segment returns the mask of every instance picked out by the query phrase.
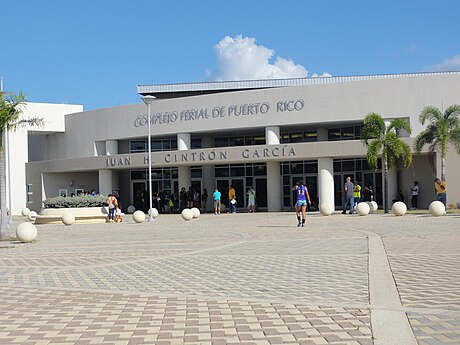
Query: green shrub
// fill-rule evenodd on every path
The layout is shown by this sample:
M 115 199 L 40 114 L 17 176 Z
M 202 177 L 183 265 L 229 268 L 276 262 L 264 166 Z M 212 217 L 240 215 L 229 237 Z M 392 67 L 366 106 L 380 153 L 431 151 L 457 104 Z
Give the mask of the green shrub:
M 90 207 L 100 207 L 107 206 L 106 197 L 102 195 L 93 196 L 85 195 L 78 195 L 80 196 L 68 197 L 63 197 L 61 196 L 44 200 L 44 208 L 67 208 Z

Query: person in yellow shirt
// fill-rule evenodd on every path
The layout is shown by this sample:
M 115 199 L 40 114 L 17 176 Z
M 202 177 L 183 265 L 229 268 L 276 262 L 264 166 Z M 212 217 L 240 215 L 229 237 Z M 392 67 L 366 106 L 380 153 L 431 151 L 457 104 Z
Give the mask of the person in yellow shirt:
M 230 187 L 228 194 L 229 202 L 229 212 L 232 213 L 236 213 L 236 193 L 234 188 L 231 184 Z
M 354 200 L 354 205 L 355 209 L 356 207 L 361 200 L 361 187 L 358 182 L 359 181 L 355 181 L 353 192 Z
M 447 189 L 445 181 L 442 181 L 438 178 L 436 178 L 435 181 L 436 196 L 436 200 L 441 201 L 444 205 L 446 208 L 446 202 L 447 198 L 446 195 Z

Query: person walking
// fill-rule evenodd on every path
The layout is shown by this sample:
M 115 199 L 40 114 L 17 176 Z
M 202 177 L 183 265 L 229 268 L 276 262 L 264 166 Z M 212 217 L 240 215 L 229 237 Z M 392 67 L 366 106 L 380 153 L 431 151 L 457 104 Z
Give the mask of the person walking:
M 221 213 L 221 192 L 216 188 L 213 194 L 214 205 L 215 215 L 220 215 Z
M 349 214 L 353 214 L 354 198 L 354 185 L 351 181 L 351 177 L 347 177 L 344 185 L 344 189 L 343 194 L 344 194 L 343 209 L 342 214 L 346 214 L 348 205 L 350 205 L 350 209 Z
M 412 195 L 411 202 L 411 207 L 413 210 L 417 209 L 418 205 L 418 201 L 419 189 L 418 181 L 416 181 L 414 182 L 414 186 L 411 190 Z
M 118 204 L 117 200 L 115 196 L 109 193 L 106 201 L 108 205 L 108 221 L 110 222 L 114 222 L 114 215 L 115 211 L 118 206 Z
M 296 215 L 298 223 L 297 226 L 300 227 L 304 227 L 306 220 L 306 213 L 307 203 L 311 206 L 311 202 L 307 187 L 304 185 L 301 179 L 292 189 L 296 191 Z
M 253 212 L 255 212 L 255 193 L 254 189 L 250 186 L 247 188 L 248 204 L 248 208 L 250 213 Z
M 447 197 L 446 193 L 447 191 L 446 182 L 444 181 L 442 181 L 438 178 L 435 179 L 436 199 L 437 201 L 441 201 L 444 205 L 447 210 L 446 200 L 447 202 Z
M 354 209 L 361 200 L 361 187 L 358 182 L 359 181 L 355 181 L 353 192 L 354 202 Z
M 230 185 L 230 188 L 228 193 L 229 205 L 229 213 L 236 213 L 236 193 L 234 188 L 233 185 Z

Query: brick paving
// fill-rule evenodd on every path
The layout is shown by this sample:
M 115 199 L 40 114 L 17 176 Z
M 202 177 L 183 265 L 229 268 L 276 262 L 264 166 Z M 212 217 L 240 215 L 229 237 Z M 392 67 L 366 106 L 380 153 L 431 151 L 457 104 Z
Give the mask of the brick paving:
M 402 304 L 402 312 L 406 313 L 418 344 L 460 344 L 460 256 L 457 252 L 460 242 L 460 216 L 452 215 L 437 218 L 426 215 L 407 215 L 403 217 L 388 215 L 371 215 L 364 217 L 335 214 L 329 217 L 313 214 L 309 215 L 306 228 L 296 228 L 293 213 L 257 213 L 216 216 L 205 213 L 196 220 L 185 222 L 177 215 L 162 215 L 153 223 L 134 224 L 128 216 L 122 224 L 38 225 L 39 235 L 35 243 L 0 242 L 0 344 L 275 344 L 374 344 L 371 318 L 373 307 L 370 303 L 368 266 L 369 255 L 368 234 L 372 232 L 381 236 Z M 15 226 L 23 219 L 16 219 Z

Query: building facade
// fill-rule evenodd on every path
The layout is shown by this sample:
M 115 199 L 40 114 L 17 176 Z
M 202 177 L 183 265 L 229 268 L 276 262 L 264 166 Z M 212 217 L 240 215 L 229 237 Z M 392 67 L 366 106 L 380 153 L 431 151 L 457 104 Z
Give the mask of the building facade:
M 400 133 L 412 148 L 415 136 L 424 129 L 418 121 L 419 112 L 429 104 L 442 109 L 452 104 L 460 104 L 460 72 L 395 75 L 207 83 L 137 86 L 140 95 L 154 95 L 157 99 L 151 104 L 152 158 L 153 193 L 163 192 L 167 197 L 184 187 L 211 192 L 217 187 L 222 192 L 224 205 L 229 185 L 235 186 L 239 209 L 246 209 L 246 187 L 255 188 L 258 209 L 272 211 L 291 210 L 295 201 L 291 187 L 300 179 L 305 181 L 316 207 L 326 200 L 340 207 L 344 180 L 348 176 L 362 185 L 372 185 L 376 201 L 382 206 L 382 167 L 374 171 L 367 164 L 366 149 L 360 140 L 360 132 L 364 117 L 370 112 L 377 112 L 386 120 L 401 118 L 408 119 L 414 131 L 411 135 Z M 145 207 L 145 192 L 148 187 L 148 120 L 144 103 L 65 115 L 65 130 L 40 137 L 40 151 L 34 160 L 26 164 L 27 206 L 39 212 L 45 198 L 94 190 L 102 194 L 114 193 L 120 197 L 122 208 L 132 205 L 139 209 Z M 414 155 L 413 167 L 402 170 L 391 169 L 389 173 L 390 204 L 400 188 L 409 204 L 410 190 L 416 180 L 420 186 L 419 206 L 426 208 L 434 198 L 434 178 L 439 170 L 439 159 L 426 151 Z M 460 202 L 460 188 L 456 186 L 460 166 L 457 154 L 451 148 L 447 162 L 448 203 Z M 325 184 L 327 177 L 332 181 Z

